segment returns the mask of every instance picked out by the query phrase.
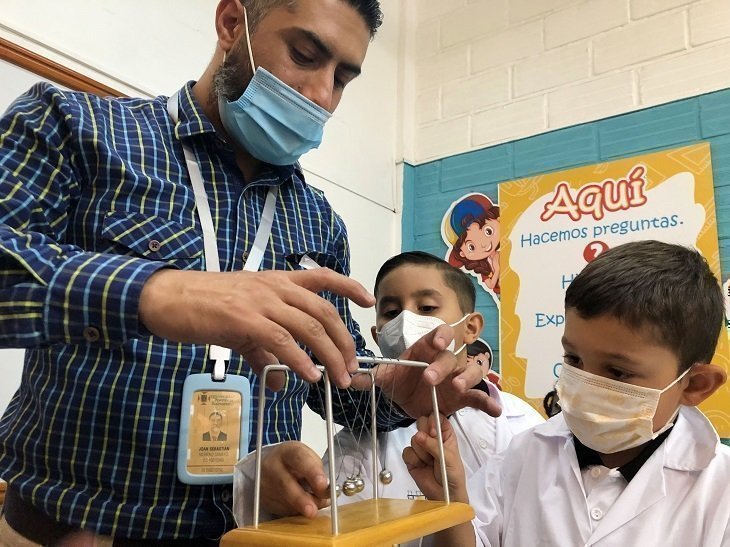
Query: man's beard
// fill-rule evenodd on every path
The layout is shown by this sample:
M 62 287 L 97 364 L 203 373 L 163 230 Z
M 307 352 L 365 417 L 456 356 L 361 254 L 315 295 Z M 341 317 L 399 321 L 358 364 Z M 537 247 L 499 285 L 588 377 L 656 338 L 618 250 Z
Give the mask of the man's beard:
M 246 49 L 239 42 L 228 54 L 224 62 L 217 68 L 213 79 L 213 83 L 210 100 L 212 104 L 217 104 L 218 98 L 222 96 L 229 101 L 234 101 L 241 97 L 253 76 L 253 70 L 250 63 Z

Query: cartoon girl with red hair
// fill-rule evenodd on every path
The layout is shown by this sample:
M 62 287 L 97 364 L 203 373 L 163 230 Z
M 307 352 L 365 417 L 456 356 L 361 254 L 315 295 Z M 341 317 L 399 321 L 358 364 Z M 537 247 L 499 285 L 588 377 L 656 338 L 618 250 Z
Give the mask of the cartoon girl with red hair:
M 449 247 L 445 259 L 452 265 L 476 276 L 483 288 L 492 293 L 497 301 L 500 293 L 499 277 L 500 273 L 500 236 L 499 207 L 483 194 L 472 193 L 453 203 L 445 215 L 442 224 L 442 237 Z

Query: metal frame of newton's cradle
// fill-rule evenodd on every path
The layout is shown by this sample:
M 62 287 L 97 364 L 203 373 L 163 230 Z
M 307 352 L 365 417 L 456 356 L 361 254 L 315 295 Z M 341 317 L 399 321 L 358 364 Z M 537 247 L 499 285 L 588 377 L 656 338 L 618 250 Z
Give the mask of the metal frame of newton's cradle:
M 414 535 L 412 539 L 470 520 L 473 516 L 473 511 L 467 504 L 451 503 L 448 488 L 448 481 L 443 479 L 443 502 L 420 500 L 380 500 L 411 507 L 420 504 L 419 509 L 412 511 L 401 511 L 393 520 L 400 520 L 401 524 L 411 520 L 408 530 L 424 530 L 424 519 L 429 522 L 431 530 L 422 534 Z M 340 545 L 335 540 L 340 536 L 340 516 L 337 502 L 336 465 L 332 403 L 332 384 L 325 367 L 317 366 L 324 376 L 325 392 L 325 413 L 328 453 L 328 468 L 331 508 L 331 542 L 320 543 L 321 525 L 316 533 L 317 537 L 309 537 L 304 527 L 313 521 L 300 517 L 293 517 L 285 520 L 297 519 L 296 532 L 291 536 L 284 534 L 291 545 Z M 255 478 L 252 526 L 228 532 L 221 542 L 221 546 L 248 545 L 272 545 L 264 541 L 264 530 L 260 521 L 260 498 L 264 413 L 266 398 L 265 389 L 268 372 L 277 371 L 291 371 L 287 365 L 267 365 L 261 373 L 258 404 L 256 454 L 255 459 Z M 371 414 L 371 433 L 373 500 L 355 503 L 368 503 L 375 504 L 365 509 L 378 512 L 378 469 L 377 446 L 375 370 L 361 367 L 356 373 L 369 374 L 371 378 L 370 398 Z M 425 368 L 429 365 L 423 362 L 377 357 L 357 357 L 359 364 L 379 364 Z M 440 420 L 436 419 L 435 424 L 439 448 L 439 460 L 441 476 L 446 477 L 446 465 Z M 436 388 L 431 386 L 431 396 L 434 416 L 439 416 Z M 451 509 L 447 514 L 437 515 L 434 511 L 446 508 Z M 257 530 L 263 534 L 260 543 L 254 543 Z M 374 541 L 376 536 L 381 541 L 391 536 L 370 534 Z M 265 527 L 276 520 L 263 523 Z M 420 518 L 419 522 L 413 521 L 414 516 Z M 390 544 L 389 540 L 378 544 Z

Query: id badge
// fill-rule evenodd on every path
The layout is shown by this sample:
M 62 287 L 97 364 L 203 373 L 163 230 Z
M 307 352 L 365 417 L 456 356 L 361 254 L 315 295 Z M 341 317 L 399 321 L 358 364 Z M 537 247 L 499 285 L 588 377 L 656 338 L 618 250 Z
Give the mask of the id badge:
M 179 436 L 177 470 L 179 480 L 186 484 L 212 484 L 233 483 L 233 467 L 243 455 L 247 454 L 250 440 L 250 406 L 251 402 L 250 383 L 246 377 L 230 374 L 225 375 L 224 380 L 214 381 L 210 373 L 189 375 L 184 382 Z

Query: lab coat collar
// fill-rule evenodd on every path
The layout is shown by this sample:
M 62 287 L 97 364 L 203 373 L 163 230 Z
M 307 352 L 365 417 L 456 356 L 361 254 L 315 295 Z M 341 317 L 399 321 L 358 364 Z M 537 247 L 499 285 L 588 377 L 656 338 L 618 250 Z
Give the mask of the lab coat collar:
M 694 407 L 682 406 L 672 433 L 667 439 L 664 450 L 664 467 L 682 471 L 698 471 L 706 468 L 714 457 L 719 448 L 719 438 L 711 423 L 703 413 Z M 534 428 L 536 436 L 564 438 L 566 444 L 572 443 L 572 434 L 561 413 Z
M 489 395 L 499 404 L 502 409 L 502 416 L 509 418 L 516 418 L 525 416 L 524 407 L 510 404 L 509 399 L 503 397 L 503 392 L 493 383 L 486 378 L 481 381 L 487 385 Z

